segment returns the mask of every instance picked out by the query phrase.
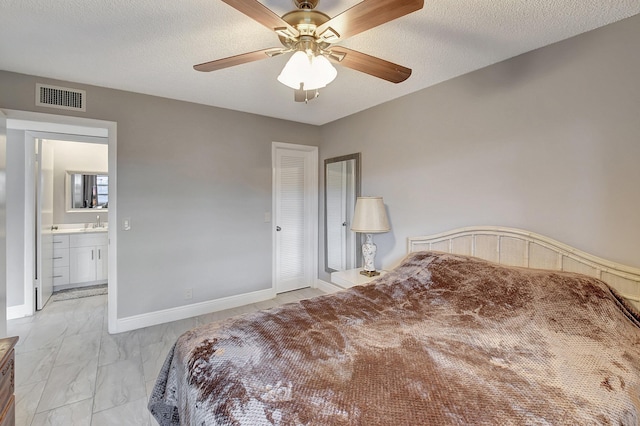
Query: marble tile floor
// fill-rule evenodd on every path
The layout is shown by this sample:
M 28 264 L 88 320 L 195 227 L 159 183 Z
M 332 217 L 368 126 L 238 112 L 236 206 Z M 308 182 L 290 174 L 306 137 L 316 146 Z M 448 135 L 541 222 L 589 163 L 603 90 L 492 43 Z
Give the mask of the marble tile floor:
M 157 424 L 145 407 L 156 377 L 170 348 L 181 333 L 195 326 L 241 314 L 313 297 L 324 293 L 316 289 L 303 289 L 278 295 L 275 299 L 201 316 L 112 335 L 107 332 L 107 295 L 51 302 L 33 316 L 8 321 L 8 336 L 20 336 L 16 349 L 15 393 L 16 397 L 16 426 L 62 425 L 66 426 L 113 425 L 156 426 Z

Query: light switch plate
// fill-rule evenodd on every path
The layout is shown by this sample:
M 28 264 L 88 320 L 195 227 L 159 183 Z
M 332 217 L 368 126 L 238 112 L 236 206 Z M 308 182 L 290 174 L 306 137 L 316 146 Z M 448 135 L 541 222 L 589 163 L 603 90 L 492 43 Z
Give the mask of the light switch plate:
M 131 229 L 131 222 L 130 218 L 124 218 L 123 221 L 123 230 L 127 231 Z

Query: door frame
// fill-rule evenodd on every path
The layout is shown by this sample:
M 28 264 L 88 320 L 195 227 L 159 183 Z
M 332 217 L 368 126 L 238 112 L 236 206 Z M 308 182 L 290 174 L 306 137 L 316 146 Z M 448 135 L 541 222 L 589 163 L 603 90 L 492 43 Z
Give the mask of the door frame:
M 117 332 L 117 231 L 118 227 L 117 216 L 117 122 L 71 116 L 67 116 L 18 110 L 2 109 L 7 119 L 7 128 L 25 130 L 25 138 L 27 132 L 62 133 L 69 135 L 80 135 L 86 137 L 106 137 L 108 141 L 109 199 L 109 208 L 107 214 L 109 226 L 108 233 L 109 246 L 108 250 L 109 254 L 108 307 L 108 329 L 111 334 Z M 26 315 L 34 314 L 33 285 L 31 283 L 31 291 L 25 291 L 25 305 L 30 304 L 30 309 L 19 310 Z M 27 240 L 26 244 L 34 244 Z
M 276 196 L 276 155 L 279 150 L 293 150 L 307 153 L 306 161 L 308 166 L 305 170 L 306 175 L 305 180 L 307 183 L 305 190 L 305 194 L 307 209 L 307 236 L 309 243 L 306 250 L 309 250 L 310 261 L 305 272 L 311 279 L 311 287 L 315 288 L 318 275 L 318 229 L 319 223 L 318 200 L 318 176 L 319 172 L 318 157 L 318 146 L 313 146 L 279 142 L 272 142 L 272 210 L 273 214 L 272 227 L 272 288 L 275 293 L 278 293 L 277 282 L 277 268 L 278 264 L 277 251 L 277 240 L 276 229 L 278 220 L 276 207 L 277 203 Z

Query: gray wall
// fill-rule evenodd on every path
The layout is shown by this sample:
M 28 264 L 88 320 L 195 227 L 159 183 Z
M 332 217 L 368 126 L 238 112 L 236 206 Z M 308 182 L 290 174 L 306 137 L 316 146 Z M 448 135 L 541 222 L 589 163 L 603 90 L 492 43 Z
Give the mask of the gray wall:
M 24 185 L 26 148 L 24 140 L 25 136 L 24 131 L 8 129 L 7 134 L 7 157 L 13 160 L 7 166 L 7 197 L 10 201 L 7 205 L 7 246 L 11 249 L 7 250 L 7 283 L 6 288 L 7 306 L 15 306 L 24 304 L 25 258 L 25 234 L 24 229 L 26 225 L 24 212 L 25 206 L 25 196 Z
M 118 318 L 270 288 L 271 284 L 271 223 L 264 223 L 264 212 L 271 211 L 271 145 L 273 141 L 314 145 L 320 144 L 318 127 L 156 97 L 0 71 L 0 108 L 79 116 L 117 122 L 118 218 L 131 217 L 132 230 L 124 232 L 118 227 Z M 87 112 L 82 114 L 34 106 L 36 82 L 87 90 Z M 183 300 L 184 288 L 193 288 L 193 300 Z
M 393 230 L 375 237 L 378 246 L 377 267 L 391 267 L 405 255 L 407 236 L 425 235 L 469 225 L 501 225 L 523 228 L 551 237 L 599 256 L 640 268 L 640 66 L 640 14 L 628 19 L 460 77 L 324 126 L 322 132 L 321 159 L 362 151 L 363 195 L 384 196 Z M 320 277 L 329 279 L 321 267 Z

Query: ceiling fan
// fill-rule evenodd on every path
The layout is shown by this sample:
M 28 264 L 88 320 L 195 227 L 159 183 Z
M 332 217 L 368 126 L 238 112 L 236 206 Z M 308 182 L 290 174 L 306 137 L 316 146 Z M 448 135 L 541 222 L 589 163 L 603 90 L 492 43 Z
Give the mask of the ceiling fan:
M 316 97 L 320 88 L 324 87 L 336 77 L 337 72 L 331 62 L 395 83 L 399 83 L 407 79 L 411 74 L 412 69 L 335 44 L 357 34 L 413 12 L 422 8 L 425 0 L 364 0 L 333 18 L 316 9 L 318 0 L 294 0 L 297 9 L 287 13 L 281 17 L 256 0 L 222 0 L 222 1 L 272 30 L 277 34 L 283 47 L 269 48 L 203 63 L 193 66 L 196 71 L 209 72 L 291 52 L 295 52 L 277 79 L 295 90 L 294 101 L 305 102 Z

